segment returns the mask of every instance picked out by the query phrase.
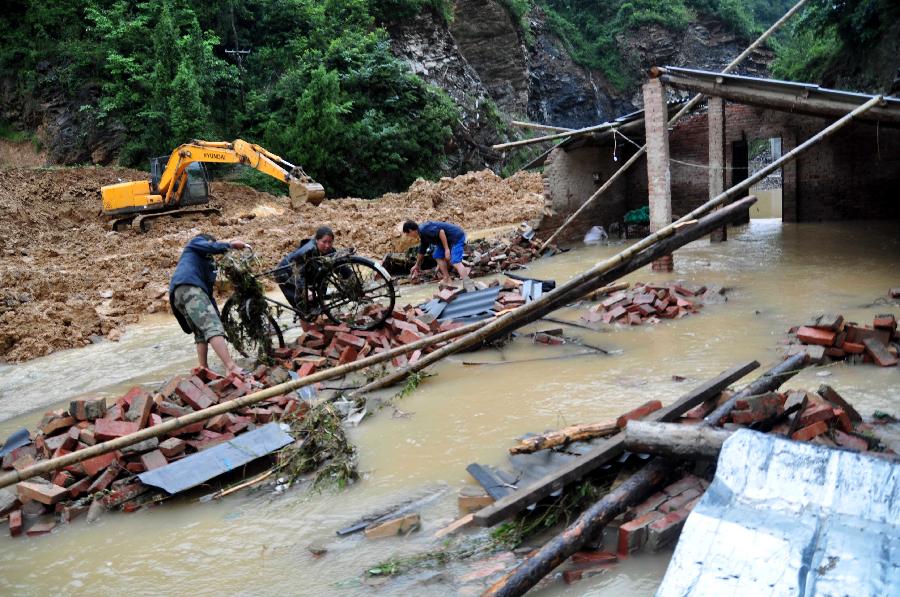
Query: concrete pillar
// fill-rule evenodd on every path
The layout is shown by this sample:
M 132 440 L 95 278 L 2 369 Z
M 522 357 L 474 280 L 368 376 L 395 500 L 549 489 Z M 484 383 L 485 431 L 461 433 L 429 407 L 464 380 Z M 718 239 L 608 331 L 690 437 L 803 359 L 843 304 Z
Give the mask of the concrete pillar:
M 652 78 L 643 86 L 645 130 L 646 134 L 650 230 L 655 232 L 671 223 L 672 217 L 668 131 L 668 117 L 664 85 L 658 78 Z M 653 271 L 673 271 L 672 256 L 666 256 L 653 262 Z
M 709 145 L 708 152 L 708 180 L 709 198 L 711 199 L 722 193 L 725 189 L 725 124 L 724 99 L 716 97 L 708 97 L 708 106 Z M 727 240 L 727 227 L 723 226 L 711 232 L 710 237 L 710 242 L 723 242 Z

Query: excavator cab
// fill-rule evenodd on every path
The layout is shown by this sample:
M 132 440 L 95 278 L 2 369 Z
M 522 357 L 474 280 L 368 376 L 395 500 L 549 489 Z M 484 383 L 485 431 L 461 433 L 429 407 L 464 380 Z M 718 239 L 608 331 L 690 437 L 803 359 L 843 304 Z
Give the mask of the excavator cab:
M 203 162 L 193 162 L 186 167 L 187 180 L 179 201 L 180 206 L 202 205 L 209 202 L 209 185 L 207 172 Z M 152 158 L 150 164 L 151 181 L 153 188 L 158 188 L 160 179 L 169 159 L 168 155 Z

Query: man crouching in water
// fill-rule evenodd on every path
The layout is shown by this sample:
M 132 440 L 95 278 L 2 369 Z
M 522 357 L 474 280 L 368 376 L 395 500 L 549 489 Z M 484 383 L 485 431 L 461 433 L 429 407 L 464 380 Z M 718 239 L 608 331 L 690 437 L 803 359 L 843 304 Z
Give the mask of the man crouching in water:
M 313 239 L 304 239 L 295 250 L 282 258 L 277 267 L 276 279 L 287 301 L 292 307 L 297 308 L 302 299 L 304 292 L 308 292 L 309 285 L 317 283 L 315 279 L 306 279 L 314 276 L 315 272 L 308 271 L 304 266 L 309 259 L 334 253 L 334 232 L 329 226 L 321 226 L 316 231 Z M 301 322 L 305 330 L 305 323 Z
M 172 311 L 185 333 L 194 333 L 196 350 L 200 367 L 208 368 L 208 346 L 210 345 L 223 363 L 227 373 L 243 377 L 249 374 L 237 365 L 230 355 L 218 309 L 213 296 L 213 288 L 217 274 L 213 255 L 222 254 L 231 249 L 244 249 L 250 246 L 242 241 L 218 242 L 210 234 L 201 234 L 191 239 L 184 248 L 170 282 L 169 299 Z

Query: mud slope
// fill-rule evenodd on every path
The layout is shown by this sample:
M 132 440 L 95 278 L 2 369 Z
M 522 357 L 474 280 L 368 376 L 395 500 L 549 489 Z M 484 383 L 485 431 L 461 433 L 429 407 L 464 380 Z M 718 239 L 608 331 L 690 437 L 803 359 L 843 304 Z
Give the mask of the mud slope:
M 471 230 L 513 223 L 537 217 L 542 207 L 540 175 L 522 174 L 503 180 L 486 170 L 432 183 L 418 180 L 406 193 L 389 194 L 377 200 L 341 199 L 327 201 L 317 208 L 290 209 L 286 198 L 269 195 L 237 184 L 213 183 L 214 202 L 223 210 L 220 218 L 163 219 L 147 235 L 132 231 L 114 234 L 100 217 L 99 186 L 121 180 L 137 180 L 145 175 L 138 171 L 110 168 L 33 169 L 14 168 L 0 172 L 0 361 L 23 361 L 66 348 L 83 346 L 102 335 L 115 339 L 123 325 L 136 322 L 141 314 L 168 311 L 167 284 L 185 242 L 197 232 L 208 232 L 221 239 L 241 238 L 252 244 L 265 265 L 275 264 L 279 258 L 322 223 L 334 227 L 338 246 L 355 246 L 360 253 L 380 258 L 398 239 L 398 225 L 404 218 L 452 220 Z

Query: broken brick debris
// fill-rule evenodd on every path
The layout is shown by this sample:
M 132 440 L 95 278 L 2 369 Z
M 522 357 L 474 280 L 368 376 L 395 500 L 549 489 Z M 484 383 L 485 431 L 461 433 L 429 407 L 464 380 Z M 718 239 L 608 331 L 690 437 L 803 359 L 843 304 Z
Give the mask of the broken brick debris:
M 894 314 L 879 314 L 874 317 L 871 326 L 846 321 L 842 315 L 818 315 L 805 325 L 789 331 L 790 335 L 785 351 L 785 358 L 805 350 L 810 361 L 825 364 L 836 361 L 865 362 L 874 363 L 883 367 L 897 366 L 900 349 L 900 336 L 897 329 L 897 322 Z
M 582 319 L 588 323 L 596 323 L 600 321 L 606 324 L 639 325 L 646 323 L 657 323 L 662 319 L 675 319 L 699 312 L 704 303 L 724 303 L 723 288 L 716 286 L 698 286 L 683 282 L 676 282 L 665 284 L 648 284 L 637 282 L 627 289 L 616 292 L 590 308 L 582 315 Z

